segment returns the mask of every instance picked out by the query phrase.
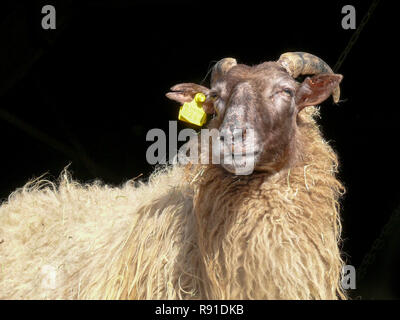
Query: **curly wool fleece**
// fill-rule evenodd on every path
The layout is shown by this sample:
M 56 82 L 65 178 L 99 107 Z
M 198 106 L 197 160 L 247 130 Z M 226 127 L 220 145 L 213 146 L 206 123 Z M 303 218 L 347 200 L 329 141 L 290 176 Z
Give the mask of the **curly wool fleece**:
M 311 106 L 299 114 L 299 141 L 302 157 L 295 165 L 273 174 L 255 173 L 250 176 L 233 176 L 218 166 L 173 167 L 157 170 L 146 183 L 130 181 L 120 187 L 111 187 L 97 182 L 85 185 L 74 182 L 66 171 L 62 174 L 58 185 L 42 179 L 34 180 L 13 193 L 0 208 L 0 299 L 328 299 L 347 298 L 339 283 L 343 262 L 339 251 L 340 239 L 339 198 L 344 189 L 335 176 L 338 164 L 336 155 L 322 137 L 314 118 L 319 112 Z

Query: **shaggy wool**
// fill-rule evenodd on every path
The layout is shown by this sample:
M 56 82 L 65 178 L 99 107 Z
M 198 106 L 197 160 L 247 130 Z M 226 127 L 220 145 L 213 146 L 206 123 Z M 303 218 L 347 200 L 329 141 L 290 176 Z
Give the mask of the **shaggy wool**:
M 13 193 L 0 207 L 0 299 L 330 299 L 347 298 L 339 283 L 343 262 L 340 252 L 340 235 L 339 198 L 345 190 L 336 177 L 338 162 L 335 153 L 322 137 L 315 119 L 318 115 L 318 108 L 308 107 L 299 114 L 296 143 L 301 155 L 294 164 L 274 173 L 258 172 L 248 176 L 235 176 L 216 165 L 173 166 L 159 169 L 145 182 L 129 181 L 120 187 L 110 187 L 101 183 L 81 184 L 72 180 L 67 171 L 63 172 L 57 184 L 41 179 L 30 182 Z

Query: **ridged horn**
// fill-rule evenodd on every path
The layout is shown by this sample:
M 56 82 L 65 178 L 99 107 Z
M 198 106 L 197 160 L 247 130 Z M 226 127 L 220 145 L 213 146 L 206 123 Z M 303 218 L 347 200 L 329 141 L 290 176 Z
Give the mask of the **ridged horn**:
M 225 74 L 233 67 L 237 65 L 237 63 L 236 59 L 227 57 L 229 58 L 224 58 L 219 61 L 214 65 L 211 76 L 211 82 L 212 84 L 220 78 Z
M 294 78 L 298 77 L 300 75 L 313 75 L 323 73 L 334 73 L 327 63 L 326 64 L 323 60 L 316 56 L 308 53 L 302 52 L 288 52 L 281 55 L 277 62 L 285 68 L 290 75 Z M 340 89 L 338 85 L 332 92 L 332 96 L 335 103 L 339 102 L 340 94 Z

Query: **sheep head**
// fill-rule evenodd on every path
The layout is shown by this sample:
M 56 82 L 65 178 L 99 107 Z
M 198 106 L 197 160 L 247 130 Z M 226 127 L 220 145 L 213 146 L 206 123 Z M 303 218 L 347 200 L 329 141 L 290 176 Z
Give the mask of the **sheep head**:
M 208 128 L 215 128 L 219 130 L 221 141 L 217 152 L 221 153 L 222 159 L 228 154 L 232 156 L 238 153 L 245 154 L 239 161 L 226 162 L 222 161 L 221 165 L 229 172 L 234 173 L 247 162 L 254 162 L 253 169 L 258 171 L 279 170 L 291 161 L 297 130 L 297 116 L 304 107 L 320 104 L 332 94 L 334 102 L 338 102 L 340 93 L 339 84 L 342 79 L 342 75 L 334 74 L 328 65 L 318 57 L 307 53 L 300 52 L 284 53 L 277 62 L 265 62 L 255 66 L 239 65 L 234 58 L 225 58 L 216 63 L 212 71 L 210 88 L 191 83 L 179 84 L 171 88 L 171 92 L 167 93 L 167 97 L 181 103 L 191 101 L 196 93 L 201 92 L 205 94 L 207 98 L 203 105 L 204 111 L 215 116 L 208 124 Z M 311 75 L 301 82 L 295 80 L 300 75 Z M 233 142 L 228 145 L 224 141 L 227 137 L 231 137 Z M 246 134 L 252 131 L 252 140 L 246 139 Z

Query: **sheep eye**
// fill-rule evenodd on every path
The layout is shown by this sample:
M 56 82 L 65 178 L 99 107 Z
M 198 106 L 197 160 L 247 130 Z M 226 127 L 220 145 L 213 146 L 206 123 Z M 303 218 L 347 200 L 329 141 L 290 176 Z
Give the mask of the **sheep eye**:
M 215 100 L 219 97 L 217 92 L 213 91 L 210 91 L 209 96 L 211 99 Z
M 284 88 L 283 90 L 282 88 L 282 92 L 283 92 L 291 97 L 293 97 L 293 90 L 292 90 L 288 88 Z

